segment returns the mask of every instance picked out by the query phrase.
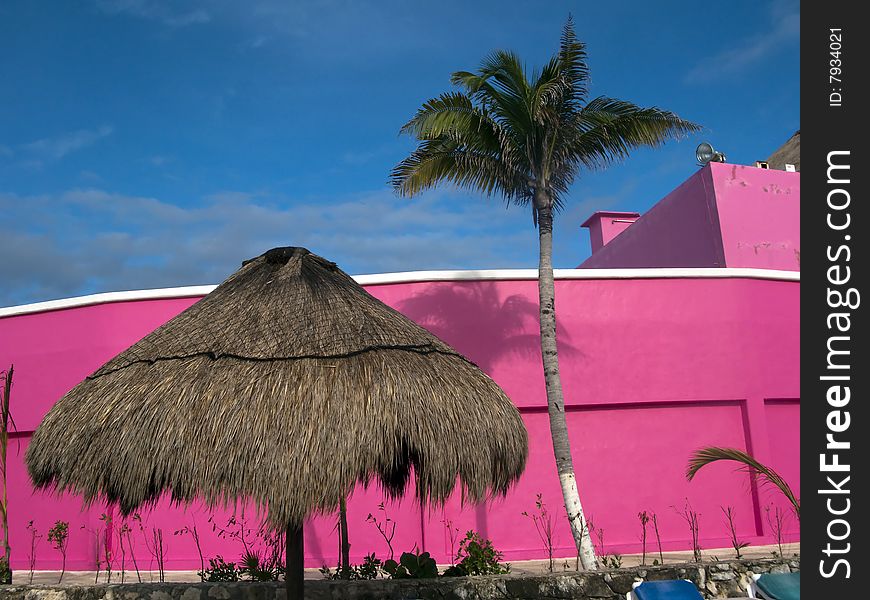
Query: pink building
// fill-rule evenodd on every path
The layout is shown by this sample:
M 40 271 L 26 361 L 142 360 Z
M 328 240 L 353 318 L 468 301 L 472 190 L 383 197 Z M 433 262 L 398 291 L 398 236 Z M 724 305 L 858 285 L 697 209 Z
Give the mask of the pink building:
M 799 494 L 799 174 L 714 163 L 701 169 L 644 215 L 597 213 L 588 222 L 595 252 L 579 269 L 557 270 L 556 283 L 563 382 L 581 498 L 609 553 L 639 552 L 639 511 L 656 512 L 664 550 L 691 548 L 689 528 L 677 512 L 688 502 L 700 513 L 700 539 L 704 549 L 729 546 L 721 507 L 734 507 L 739 538 L 755 545 L 774 542 L 768 510 L 787 509 L 783 499 L 726 464 L 712 465 L 687 484 L 684 475 L 687 458 L 700 445 L 741 447 L 779 471 Z M 562 517 L 561 496 L 550 442 L 537 329 L 536 271 L 530 270 L 459 272 L 419 272 L 358 276 L 358 280 L 373 294 L 434 332 L 489 372 L 519 407 L 531 436 L 527 472 L 507 497 L 483 506 L 462 506 L 456 497 L 442 509 L 422 510 L 412 497 L 385 507 L 397 526 L 392 544 L 397 553 L 419 547 L 447 563 L 452 545 L 450 531 L 474 529 L 491 538 L 509 561 L 546 556 L 527 512 L 533 513 L 538 493 L 555 519 L 557 556 L 573 556 L 571 535 Z M 70 522 L 69 570 L 94 569 L 95 535 L 107 506 L 82 507 L 79 498 L 33 493 L 22 461 L 32 432 L 55 401 L 105 361 L 202 297 L 210 287 L 111 293 L 0 309 L 0 366 L 16 365 L 12 407 L 16 428 L 9 454 L 9 509 L 14 569 L 27 569 L 30 544 L 29 521 L 43 534 L 57 519 Z M 212 522 L 223 525 L 235 510 L 160 505 L 131 524 L 140 569 L 157 568 L 145 545 L 145 534 L 155 527 L 164 530 L 167 569 L 198 569 L 201 561 L 190 535 L 172 533 L 196 524 L 206 559 L 217 554 L 236 561 L 242 545 L 213 531 Z M 379 488 L 358 489 L 348 503 L 352 561 L 372 552 L 387 558 L 388 547 L 366 515 L 383 516 Z M 306 527 L 307 566 L 335 565 L 338 552 L 334 515 L 320 515 Z M 42 538 L 38 550 L 38 569 L 59 568 L 60 556 Z M 788 540 L 798 539 L 796 520 L 785 521 Z M 117 549 L 117 517 L 110 542 Z M 248 514 L 249 525 L 256 527 L 256 515 Z

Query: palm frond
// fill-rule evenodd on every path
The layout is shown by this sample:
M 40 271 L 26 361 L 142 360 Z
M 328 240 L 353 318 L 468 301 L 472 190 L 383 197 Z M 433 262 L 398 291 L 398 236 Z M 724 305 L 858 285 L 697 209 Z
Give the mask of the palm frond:
M 745 452 L 738 449 L 718 447 L 707 447 L 696 450 L 689 460 L 686 474 L 687 480 L 691 481 L 700 469 L 709 464 L 723 460 L 735 461 L 742 465 L 738 469 L 757 476 L 765 483 L 775 486 L 782 492 L 791 504 L 796 516 L 800 521 L 800 502 L 786 481 L 774 470 L 761 463 Z
M 456 71 L 450 81 L 462 90 L 428 100 L 400 131 L 414 136 L 419 142 L 417 149 L 392 170 L 390 180 L 399 195 L 409 196 L 446 181 L 470 189 L 478 189 L 486 194 L 503 193 L 507 201 L 527 205 L 535 195 L 549 208 L 559 209 L 566 200 L 570 187 L 582 168 L 601 168 L 628 156 L 632 150 L 641 146 L 658 146 L 669 140 L 699 130 L 699 126 L 657 107 L 644 108 L 625 101 L 602 97 L 587 102 L 589 78 L 586 48 L 576 37 L 573 20 L 570 16 L 563 29 L 558 50 L 540 70 L 527 71 L 519 55 L 506 50 L 498 50 L 486 56 L 476 71 Z
M 503 50 L 497 50 L 483 60 L 479 71 L 482 76 L 503 94 L 520 99 L 529 99 L 531 91 L 531 86 L 527 78 L 522 61 L 515 52 Z
M 505 127 L 482 107 L 475 105 L 469 96 L 459 92 L 443 94 L 424 103 L 415 116 L 401 128 L 400 133 L 412 135 L 421 141 L 433 141 L 443 137 L 478 153 L 485 153 L 497 156 L 505 163 L 505 169 L 515 171 L 526 169 L 522 155 L 518 151 L 510 129 Z
M 574 26 L 573 18 L 570 14 L 564 27 L 560 42 L 560 49 L 558 54 L 559 70 L 572 93 L 571 101 L 580 102 L 585 100 L 588 92 L 589 70 L 587 62 L 586 46 L 577 39 Z
M 590 169 L 602 168 L 628 157 L 631 151 L 643 146 L 656 147 L 671 139 L 676 139 L 701 129 L 699 125 L 681 118 L 675 114 L 655 107 L 643 108 L 630 102 L 604 97 L 599 97 L 591 101 L 573 116 L 571 126 L 564 129 L 565 140 L 557 146 L 557 160 L 570 164 L 579 163 Z
M 449 131 L 464 130 L 478 131 L 484 133 L 493 126 L 489 123 L 485 123 L 487 117 L 479 108 L 475 107 L 471 99 L 465 94 L 457 92 L 455 93 L 445 93 L 424 103 L 414 117 L 401 128 L 400 133 L 413 135 L 418 139 L 434 139 Z
M 522 173 L 510 170 L 505 163 L 496 156 L 486 154 L 464 147 L 452 140 L 443 137 L 436 140 L 423 141 L 414 152 L 396 166 L 391 173 L 390 181 L 395 191 L 403 196 L 412 196 L 443 182 L 450 182 L 462 188 L 480 191 L 488 195 L 496 193 L 503 195 L 508 202 L 514 202 L 522 205 L 528 202 L 528 186 L 524 184 Z

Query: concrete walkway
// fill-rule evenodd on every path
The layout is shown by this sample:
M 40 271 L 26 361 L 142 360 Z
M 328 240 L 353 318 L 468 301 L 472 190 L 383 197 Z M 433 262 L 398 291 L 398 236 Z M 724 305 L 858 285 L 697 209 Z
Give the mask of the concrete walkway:
M 548 561 L 544 560 L 510 562 L 512 574 L 525 575 L 545 574 L 548 570 Z M 63 583 L 86 585 L 93 584 L 95 580 L 95 571 L 69 571 L 64 574 Z M 741 552 L 742 558 L 769 558 L 778 550 L 776 546 L 745 547 Z M 166 571 L 165 580 L 171 582 L 199 582 L 200 578 L 195 571 Z M 703 550 L 702 554 L 705 561 L 735 558 L 735 553 L 732 548 Z M 60 571 L 34 571 L 33 576 L 33 584 L 54 584 L 58 582 Z M 664 564 L 686 563 L 694 560 L 690 552 L 664 552 Z M 554 558 L 554 572 L 571 571 L 575 569 L 575 558 Z M 18 570 L 13 573 L 13 584 L 28 584 L 30 577 L 30 572 Z M 641 565 L 641 555 L 623 555 L 621 565 L 624 567 Z M 800 543 L 783 544 L 783 552 L 786 557 L 800 553 Z M 158 572 L 140 572 L 143 582 L 158 581 Z M 321 579 L 323 575 L 316 569 L 306 569 L 306 579 Z M 136 572 L 127 570 L 124 577 L 125 582 L 130 583 L 138 582 Z M 121 574 L 117 571 L 112 572 L 112 583 L 121 583 Z M 658 553 L 647 553 L 646 564 L 652 564 L 653 559 L 658 559 Z M 98 583 L 106 583 L 106 573 L 101 572 L 98 579 Z

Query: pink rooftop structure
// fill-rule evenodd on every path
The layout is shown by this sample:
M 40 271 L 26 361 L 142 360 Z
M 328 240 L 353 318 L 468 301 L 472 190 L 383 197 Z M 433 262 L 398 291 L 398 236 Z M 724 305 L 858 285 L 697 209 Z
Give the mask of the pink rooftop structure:
M 800 173 L 710 162 L 643 214 L 603 212 L 587 220 L 594 253 L 577 269 L 556 270 L 560 354 L 568 420 L 581 498 L 609 553 L 640 552 L 638 512 L 656 512 L 664 550 L 691 549 L 690 530 L 678 513 L 688 503 L 700 513 L 700 543 L 706 549 L 730 546 L 720 507 L 734 507 L 739 538 L 754 545 L 775 543 L 769 515 L 787 507 L 781 496 L 727 464 L 710 465 L 689 484 L 684 475 L 688 456 L 701 445 L 740 447 L 780 472 L 799 495 L 799 404 Z M 536 270 L 402 272 L 356 277 L 369 292 L 425 326 L 473 360 L 500 384 L 521 411 L 531 438 L 527 472 L 507 496 L 483 506 L 462 505 L 458 496 L 441 509 L 422 509 L 411 497 L 384 507 L 397 526 L 392 544 L 397 553 L 417 548 L 431 552 L 439 562 L 450 562 L 451 532 L 473 529 L 492 539 L 510 562 L 547 556 L 525 511 L 534 512 L 538 493 L 556 519 L 556 556 L 574 557 L 572 540 L 565 521 L 550 439 L 538 338 Z M 116 545 L 119 517 L 111 506 L 82 506 L 80 498 L 33 492 L 22 460 L 31 435 L 54 402 L 104 362 L 199 299 L 212 288 L 205 286 L 102 294 L 0 309 L 0 368 L 16 365 L 12 409 L 17 429 L 10 441 L 8 494 L 13 569 L 27 570 L 30 520 L 43 536 L 57 519 L 70 522 L 68 570 L 95 569 L 95 536 L 102 512 L 116 517 L 108 542 Z M 164 530 L 167 570 L 199 570 L 200 557 L 190 535 L 172 533 L 196 524 L 206 561 L 217 554 L 238 561 L 241 545 L 211 529 L 245 508 L 174 507 L 165 503 L 143 512 L 132 534 L 140 569 L 157 568 L 144 543 L 152 527 Z M 380 516 L 381 490 L 357 488 L 348 505 L 352 562 L 371 552 L 388 558 L 388 548 L 367 515 Z M 306 525 L 306 566 L 336 565 L 338 550 L 334 515 L 321 515 Z M 37 569 L 59 569 L 60 555 L 42 539 L 38 552 Z M 797 520 L 786 518 L 786 541 L 798 540 Z M 256 528 L 256 515 L 245 512 L 250 527 Z

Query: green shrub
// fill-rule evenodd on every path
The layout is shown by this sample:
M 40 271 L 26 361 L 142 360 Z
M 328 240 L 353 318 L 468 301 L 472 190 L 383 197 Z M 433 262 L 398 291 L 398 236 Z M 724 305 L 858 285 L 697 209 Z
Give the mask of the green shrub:
M 504 574 L 510 572 L 510 565 L 501 563 L 503 554 L 495 549 L 491 541 L 484 538 L 474 531 L 468 531 L 465 537 L 460 543 L 456 558 L 457 564 L 445 570 L 444 576 L 460 576 L 498 574 Z
M 260 553 L 249 551 L 242 556 L 239 570 L 239 574 L 246 577 L 252 581 L 277 581 L 284 573 L 284 567 L 280 563 L 277 556 L 273 555 L 271 557 L 265 552 L 261 555 Z
M 421 554 L 408 552 L 402 554 L 398 563 L 391 559 L 384 562 L 382 569 L 394 579 L 414 578 L 418 579 L 423 578 L 434 578 L 438 576 L 438 569 L 435 561 L 427 551 Z
M 349 580 L 369 580 L 376 579 L 381 571 L 382 565 L 381 561 L 373 553 L 366 556 L 360 565 L 351 565 L 347 569 L 337 568 L 335 572 L 325 565 L 320 570 L 325 579 L 338 580 L 342 579 Z
M 225 562 L 222 556 L 219 555 L 209 560 L 209 567 L 202 572 L 198 573 L 205 582 L 235 582 L 240 580 L 240 572 L 235 563 L 229 563 Z
M 622 556 L 618 554 L 614 554 L 610 556 L 604 555 L 599 558 L 602 566 L 607 569 L 617 569 L 621 568 L 622 564 Z

